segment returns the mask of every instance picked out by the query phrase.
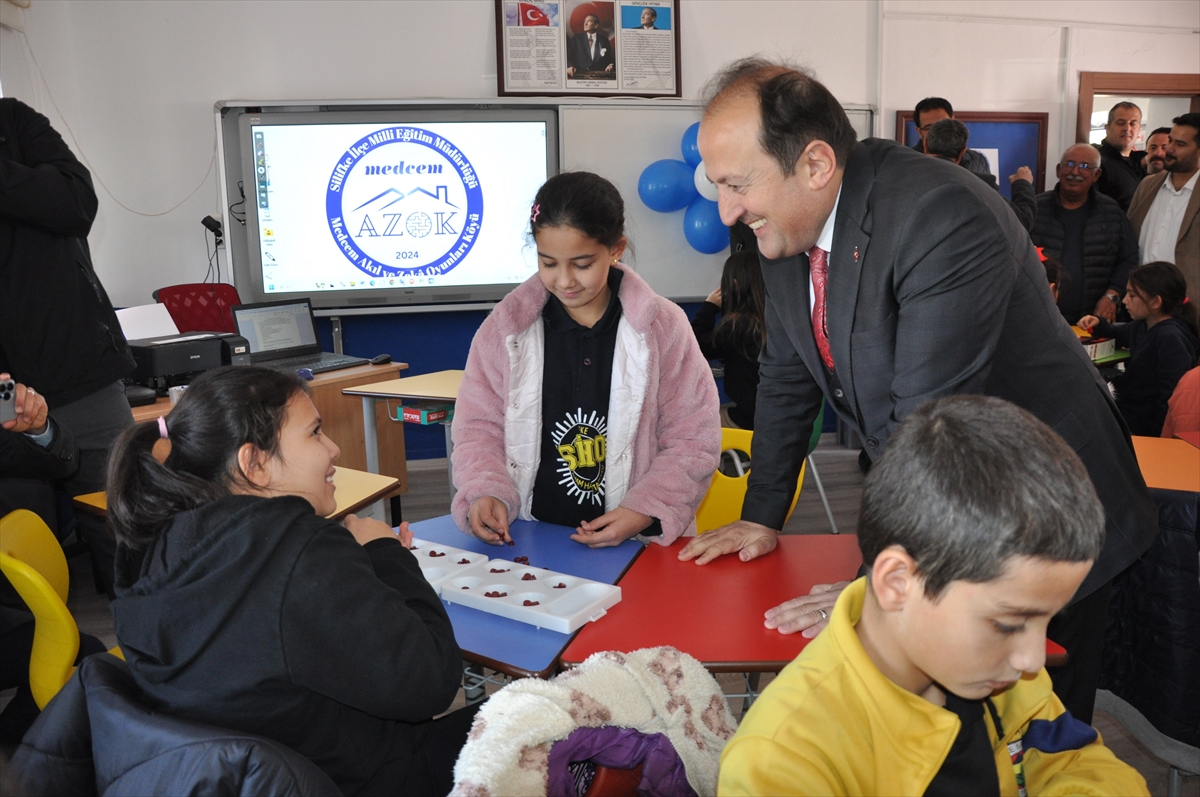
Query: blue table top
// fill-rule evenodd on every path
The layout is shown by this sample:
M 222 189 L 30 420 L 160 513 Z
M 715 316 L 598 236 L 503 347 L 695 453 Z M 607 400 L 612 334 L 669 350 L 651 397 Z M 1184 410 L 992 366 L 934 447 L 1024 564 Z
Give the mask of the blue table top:
M 529 565 L 614 585 L 641 552 L 643 544 L 631 539 L 616 547 L 591 549 L 570 539 L 574 529 L 535 521 L 515 521 L 509 530 L 515 546 L 494 546 L 461 532 L 449 515 L 409 524 L 412 532 L 418 538 L 510 561 L 519 556 L 528 557 Z M 564 634 L 443 601 L 453 625 L 457 642 L 468 660 L 516 677 L 548 677 L 557 664 L 560 654 L 575 634 Z

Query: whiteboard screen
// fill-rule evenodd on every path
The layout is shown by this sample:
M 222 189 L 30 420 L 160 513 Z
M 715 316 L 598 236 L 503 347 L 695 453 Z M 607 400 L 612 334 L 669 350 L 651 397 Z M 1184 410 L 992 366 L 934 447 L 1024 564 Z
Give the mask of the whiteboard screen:
M 637 190 L 640 174 L 650 163 L 664 158 L 682 160 L 681 139 L 687 128 L 700 119 L 702 108 L 697 104 L 660 102 L 655 104 L 563 105 L 560 109 L 562 171 L 589 170 L 600 174 L 616 184 L 626 203 L 626 231 L 635 251 L 625 258 L 658 294 L 678 301 L 701 300 L 717 287 L 728 250 L 714 255 L 700 254 L 687 243 L 682 230 L 683 210 L 667 213 L 653 212 L 640 201 Z M 873 112 L 866 108 L 847 108 L 847 113 L 860 139 L 872 135 Z

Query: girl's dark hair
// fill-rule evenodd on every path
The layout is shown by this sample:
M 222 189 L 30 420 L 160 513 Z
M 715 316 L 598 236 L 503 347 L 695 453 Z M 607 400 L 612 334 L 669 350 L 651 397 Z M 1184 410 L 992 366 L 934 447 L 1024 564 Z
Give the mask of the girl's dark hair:
M 606 179 L 590 172 L 564 172 L 549 178 L 538 191 L 531 212 L 531 236 L 536 237 L 537 232 L 545 227 L 570 228 L 578 230 L 590 239 L 610 248 L 616 246 L 624 235 L 624 202 L 617 188 Z
M 1200 327 L 1198 323 L 1197 310 L 1188 299 L 1186 292 L 1187 288 L 1185 276 L 1176 265 L 1161 260 L 1137 266 L 1130 274 L 1129 283 L 1147 303 L 1157 296 L 1162 299 L 1161 312 L 1185 322 L 1197 336 L 1200 336 Z
M 722 306 L 722 318 L 713 332 L 713 343 L 718 349 L 736 351 L 748 359 L 756 359 L 765 339 L 765 286 L 757 253 L 752 251 L 740 251 L 731 255 L 725 262 L 721 282 Z
M 143 422 L 125 430 L 114 445 L 108 465 L 108 521 L 118 541 L 133 549 L 145 548 L 173 516 L 229 494 L 233 485 L 247 481 L 236 459 L 240 446 L 249 442 L 270 456 L 278 453 L 286 405 L 295 395 L 308 392 L 308 387 L 295 375 L 258 367 L 232 366 L 207 371 L 191 383 L 175 408 L 165 418 L 170 444 L 169 453 L 161 464 L 152 452 L 161 435 L 158 420 Z

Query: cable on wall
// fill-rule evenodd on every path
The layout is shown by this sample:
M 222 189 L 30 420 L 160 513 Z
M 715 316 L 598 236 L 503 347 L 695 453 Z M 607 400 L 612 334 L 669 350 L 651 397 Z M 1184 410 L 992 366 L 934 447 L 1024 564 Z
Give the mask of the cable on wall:
M 121 201 L 106 184 L 86 154 L 78 138 L 71 127 L 66 116 L 57 105 L 52 92 L 35 54 L 29 30 L 29 21 L 25 16 L 28 5 L 20 7 L 23 24 L 21 34 L 24 38 L 38 78 L 45 89 L 47 97 L 54 108 L 75 145 L 80 158 L 89 169 L 93 178 L 103 189 L 108 196 L 121 207 L 134 214 L 145 217 L 157 217 L 169 214 L 177 209 L 189 200 L 207 183 L 217 159 L 217 138 L 215 128 L 212 147 L 212 156 L 204 176 L 197 186 L 178 202 L 166 210 L 159 212 L 149 212 L 137 210 Z

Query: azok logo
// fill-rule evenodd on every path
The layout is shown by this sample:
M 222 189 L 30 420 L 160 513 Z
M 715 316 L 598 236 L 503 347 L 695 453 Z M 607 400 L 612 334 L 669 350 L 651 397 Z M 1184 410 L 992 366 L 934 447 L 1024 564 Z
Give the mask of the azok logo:
M 327 186 L 326 210 L 331 233 L 343 255 L 357 268 L 373 277 L 432 276 L 448 273 L 469 252 L 481 228 L 483 208 L 482 192 L 475 171 L 466 156 L 448 140 L 422 128 L 396 127 L 376 131 L 350 146 L 335 166 Z M 387 177 L 387 181 L 357 179 L 364 176 Z

